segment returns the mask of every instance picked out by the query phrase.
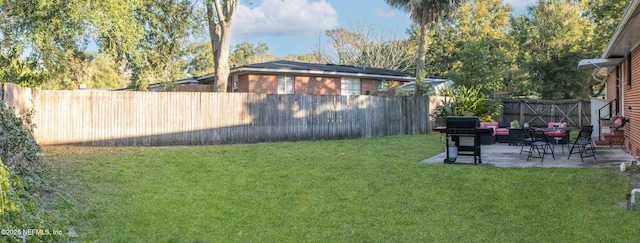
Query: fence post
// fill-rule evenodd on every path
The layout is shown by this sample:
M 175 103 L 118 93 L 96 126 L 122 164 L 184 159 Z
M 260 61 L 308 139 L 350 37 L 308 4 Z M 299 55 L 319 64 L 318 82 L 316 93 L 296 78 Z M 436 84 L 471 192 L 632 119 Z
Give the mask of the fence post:
M 524 120 L 524 116 L 523 105 L 522 106 L 523 101 L 521 98 L 518 103 L 519 105 L 519 113 L 520 117 L 519 119 L 520 123 L 524 124 L 525 123 L 527 122 Z
M 578 113 L 579 121 L 578 123 L 579 127 L 583 127 L 583 112 L 582 114 L 583 100 L 581 99 L 579 99 L 578 104 L 579 105 L 578 108 Z
M 404 134 L 409 134 L 409 117 L 407 104 L 408 102 L 407 97 L 409 96 L 402 96 L 401 99 L 402 114 L 403 118 Z
M 426 112 L 427 110 L 426 119 L 426 129 L 425 133 L 429 134 L 432 130 L 431 123 L 431 101 L 430 103 L 432 97 L 430 94 L 426 99 Z

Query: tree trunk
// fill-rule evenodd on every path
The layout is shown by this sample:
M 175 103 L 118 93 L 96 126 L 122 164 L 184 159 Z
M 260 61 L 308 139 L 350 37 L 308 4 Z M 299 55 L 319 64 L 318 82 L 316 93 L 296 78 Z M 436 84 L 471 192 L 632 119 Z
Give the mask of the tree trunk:
M 231 92 L 231 87 L 228 81 L 230 72 L 229 63 L 229 45 L 233 15 L 237 7 L 237 0 L 230 0 L 225 3 L 224 10 L 220 0 L 212 0 L 206 1 L 207 15 L 207 19 L 209 27 L 209 33 L 211 41 L 216 77 L 213 85 L 216 92 Z
M 428 24 L 425 20 L 424 16 L 420 24 L 420 39 L 418 51 L 418 56 L 416 66 L 416 88 L 413 96 L 421 96 L 423 92 L 423 83 L 425 76 L 425 67 L 426 53 L 429 30 L 430 29 Z
M 231 92 L 231 87 L 228 82 L 229 80 L 230 69 L 229 62 L 229 50 L 230 30 L 230 24 L 225 28 L 221 28 L 222 30 L 220 36 L 221 36 L 219 46 L 220 47 L 217 52 L 214 52 L 214 58 L 215 62 L 214 66 L 216 71 L 216 79 L 215 90 L 219 92 Z M 223 25 L 227 25 L 226 23 Z

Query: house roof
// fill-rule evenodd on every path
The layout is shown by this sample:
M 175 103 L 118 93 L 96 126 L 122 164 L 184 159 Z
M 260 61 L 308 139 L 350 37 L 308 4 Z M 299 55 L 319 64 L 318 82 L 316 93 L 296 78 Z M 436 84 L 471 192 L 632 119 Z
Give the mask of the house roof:
M 627 7 L 624 14 L 619 23 L 617 28 L 609 42 L 601 58 L 617 58 L 624 57 L 640 44 L 640 16 L 637 15 L 640 13 L 640 0 L 632 0 Z
M 321 64 L 297 62 L 282 60 L 247 65 L 231 68 L 231 75 L 234 75 L 246 73 L 270 73 L 318 75 L 345 76 L 366 78 L 387 79 L 402 81 L 410 81 L 414 80 L 413 74 L 411 73 L 378 68 L 360 67 L 347 65 L 327 64 Z

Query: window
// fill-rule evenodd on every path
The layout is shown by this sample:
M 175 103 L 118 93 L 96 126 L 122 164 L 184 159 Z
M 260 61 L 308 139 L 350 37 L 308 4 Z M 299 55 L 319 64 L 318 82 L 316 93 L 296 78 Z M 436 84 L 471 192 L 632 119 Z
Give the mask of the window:
M 360 95 L 360 78 L 342 77 L 341 82 L 341 94 L 344 95 Z
M 384 89 L 384 87 L 385 81 L 381 80 L 378 80 L 377 83 L 377 90 L 379 91 L 383 91 Z
M 278 75 L 278 84 L 277 90 L 278 88 L 278 94 L 294 94 L 294 81 L 293 76 L 289 75 Z
M 235 74 L 232 78 L 232 92 L 238 92 L 238 76 L 236 75 Z

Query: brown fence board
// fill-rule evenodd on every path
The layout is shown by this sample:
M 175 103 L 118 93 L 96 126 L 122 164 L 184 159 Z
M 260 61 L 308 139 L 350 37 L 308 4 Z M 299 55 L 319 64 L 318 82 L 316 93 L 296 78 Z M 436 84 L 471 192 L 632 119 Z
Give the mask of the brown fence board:
M 569 126 L 578 127 L 591 124 L 590 118 L 591 114 L 590 103 L 590 99 L 547 100 L 519 99 L 505 99 L 503 102 L 503 110 L 500 122 L 502 126 L 508 126 L 512 120 L 518 120 L 521 124 L 528 123 L 532 126 L 546 126 L 548 122 L 567 122 Z
M 16 107 L 17 112 L 35 108 L 34 122 L 37 126 L 34 135 L 41 145 L 71 144 L 101 146 L 142 146 L 246 143 L 371 137 L 402 134 L 427 133 L 429 97 L 328 96 L 314 95 L 274 95 L 239 93 L 190 92 L 81 91 L 53 91 L 33 90 L 6 83 L 4 87 L 4 98 L 9 106 Z

